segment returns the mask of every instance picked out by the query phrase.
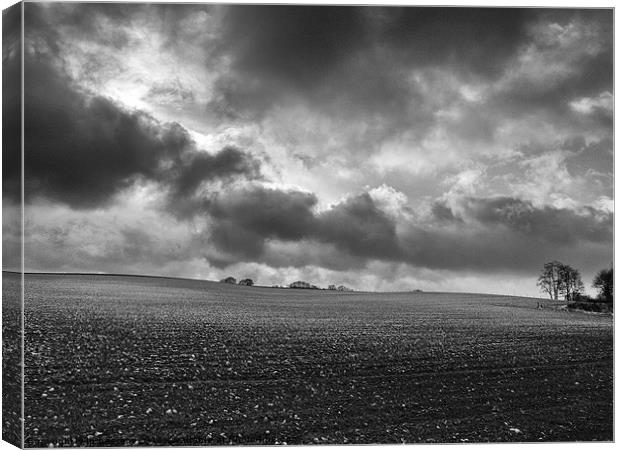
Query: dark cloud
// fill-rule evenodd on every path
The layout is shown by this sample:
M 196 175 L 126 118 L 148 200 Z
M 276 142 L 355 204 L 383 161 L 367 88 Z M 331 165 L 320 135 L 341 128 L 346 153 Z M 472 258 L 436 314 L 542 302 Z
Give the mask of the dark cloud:
M 500 8 L 402 7 L 404 8 L 380 8 L 375 12 L 381 19 L 378 31 L 379 42 L 386 46 L 397 49 L 400 56 L 418 67 L 430 65 L 452 66 L 465 73 L 469 72 L 480 76 L 489 77 L 499 75 L 505 62 L 511 57 L 525 37 L 526 25 L 532 14 L 528 9 Z M 368 13 L 372 15 L 375 11 L 369 8 Z
M 163 127 L 144 113 L 124 111 L 108 99 L 99 97 L 87 98 L 70 88 L 59 75 L 29 63 L 26 70 L 25 119 L 26 196 L 42 195 L 78 207 L 90 207 L 105 203 L 114 194 L 131 184 L 137 176 L 155 178 L 161 160 L 174 161 L 192 143 L 180 125 L 170 125 Z
M 257 187 L 228 192 L 217 197 L 209 206 L 209 212 L 216 221 L 212 236 L 214 244 L 226 251 L 239 255 L 255 257 L 261 255 L 265 239 L 299 240 L 311 233 L 314 226 L 314 218 L 312 210 L 317 202 L 315 195 L 297 191 L 284 191 Z
M 548 9 L 531 16 L 529 33 L 521 43 L 520 52 L 530 52 L 526 60 L 532 62 L 532 57 L 538 55 L 537 65 L 529 68 L 530 74 L 518 77 L 501 92 L 495 95 L 492 104 L 516 118 L 540 110 L 565 118 L 569 114 L 569 102 L 579 97 L 595 97 L 603 91 L 611 91 L 613 84 L 613 14 L 611 9 L 576 10 L 572 9 L 557 10 Z M 537 79 L 556 66 L 557 73 L 545 81 Z M 535 36 L 531 29 L 534 24 L 542 28 L 538 33 L 543 35 L 550 34 L 544 38 Z M 609 115 L 601 117 L 602 126 L 611 126 Z M 518 71 L 519 66 L 509 68 L 509 74 Z M 556 29 L 559 25 L 565 29 L 561 32 Z M 583 118 L 578 118 L 574 123 L 578 125 Z
M 562 245 L 571 245 L 581 241 L 600 243 L 611 242 L 613 238 L 613 214 L 588 207 L 583 208 L 579 211 L 563 208 L 557 208 L 549 206 L 535 207 L 531 202 L 509 197 L 485 199 L 470 198 L 464 201 L 465 214 L 483 224 L 491 226 L 504 226 L 513 232 L 527 236 L 533 240 Z
M 407 103 L 404 99 L 417 99 L 408 79 L 411 69 L 446 65 L 466 76 L 487 77 L 498 74 L 505 61 L 511 57 L 524 36 L 526 20 L 532 15 L 523 9 L 388 7 L 324 6 L 231 6 L 226 9 L 218 52 L 232 58 L 231 72 L 222 76 L 216 85 L 218 94 L 211 104 L 216 111 L 229 117 L 256 117 L 284 96 L 299 94 L 307 101 L 313 101 L 322 106 L 336 100 L 340 108 L 347 107 L 351 112 L 363 107 L 368 115 L 393 113 L 390 117 L 403 115 Z
M 2 172 L 3 182 L 2 180 L 3 197 L 17 199 L 21 194 L 21 65 L 20 61 L 21 47 L 21 4 L 17 4 L 2 11 L 2 86 L 3 92 L 2 115 L 2 161 L 3 167 Z
M 312 194 L 296 191 L 285 191 L 257 187 L 230 192 L 220 195 L 208 207 L 209 214 L 215 221 L 212 233 L 213 243 L 223 250 L 239 255 L 255 258 L 261 256 L 265 241 L 271 239 L 294 242 L 308 239 L 333 245 L 339 250 L 356 257 L 376 259 L 400 259 L 395 223 L 376 207 L 371 197 L 366 193 L 349 198 L 318 214 L 313 211 L 318 199 Z
M 177 123 L 161 123 L 148 114 L 140 111 L 127 111 L 107 98 L 89 95 L 77 89 L 63 72 L 54 65 L 46 55 L 34 54 L 25 59 L 25 149 L 25 182 L 27 199 L 39 195 L 80 208 L 96 207 L 106 203 L 116 194 L 140 178 L 164 183 L 164 188 L 170 188 L 173 200 L 179 196 L 191 196 L 204 180 L 241 175 L 256 176 L 259 170 L 257 161 L 239 149 L 227 148 L 214 155 L 199 152 L 187 131 Z
M 605 254 L 612 241 L 613 217 L 611 213 L 587 207 L 577 211 L 563 208 L 537 207 L 527 201 L 509 197 L 489 198 L 463 198 L 455 210 L 443 202 L 434 203 L 433 211 L 435 222 L 400 223 L 382 212 L 367 193 L 351 197 L 322 212 L 313 212 L 317 200 L 313 195 L 296 191 L 255 188 L 220 196 L 208 209 L 214 223 L 211 241 L 222 250 L 231 254 L 228 263 L 248 258 L 259 261 L 263 260 L 266 241 L 299 242 L 306 246 L 312 241 L 331 246 L 347 257 L 357 260 L 357 266 L 373 260 L 403 262 L 413 266 L 436 269 L 500 271 L 504 270 L 527 271 L 555 255 L 590 261 Z M 272 253 L 269 257 L 270 263 L 297 261 L 286 255 L 276 259 Z M 329 262 L 323 261 L 323 267 L 331 267 Z
M 233 53 L 233 68 L 240 73 L 251 74 L 265 80 L 273 79 L 284 88 L 297 88 L 304 89 L 321 84 L 341 62 L 366 42 L 369 37 L 365 30 L 367 26 L 363 10 L 354 7 L 322 6 L 274 6 L 250 5 L 236 6 L 228 6 L 224 24 L 225 29 L 221 41 L 222 51 Z
M 333 243 L 337 247 L 353 255 L 373 259 L 400 259 L 400 249 L 397 242 L 395 222 L 384 214 L 374 203 L 369 194 L 363 194 L 349 198 L 317 216 L 317 229 L 314 235 L 318 240 Z
M 502 62 L 511 56 L 525 35 L 525 25 L 531 14 L 525 9 L 495 8 L 462 8 L 322 6 L 229 6 L 226 18 L 222 45 L 235 56 L 234 66 L 238 71 L 266 77 L 274 77 L 286 84 L 304 88 L 320 84 L 351 63 L 351 59 L 362 56 L 375 47 L 383 51 L 396 51 L 401 58 L 418 66 L 454 64 L 476 72 L 495 72 L 502 67 Z M 381 71 L 394 68 L 376 67 Z
M 415 266 L 436 269 L 496 271 L 514 271 L 526 273 L 551 258 L 564 258 L 589 268 L 594 260 L 598 265 L 605 261 L 613 240 L 613 214 L 588 207 L 577 210 L 547 206 L 538 207 L 527 201 L 511 197 L 479 198 L 468 197 L 456 202 L 453 207 L 441 202 L 434 203 L 433 212 L 437 223 L 418 224 L 406 227 L 398 239 L 404 255 L 403 261 Z
M 610 130 L 611 114 L 593 114 L 584 126 L 584 117 L 576 117 L 570 110 L 570 102 L 578 97 L 599 95 L 603 90 L 611 90 L 613 73 L 612 10 L 382 7 L 229 6 L 225 10 L 222 36 L 216 51 L 228 57 L 231 63 L 215 84 L 215 93 L 207 108 L 223 120 L 262 120 L 275 107 L 301 102 L 322 116 L 364 125 L 363 129 L 346 138 L 347 156 L 355 162 L 366 159 L 368 154 L 381 148 L 381 143 L 405 132 L 421 143 L 438 124 L 448 127 L 450 135 L 472 146 L 491 145 L 506 118 L 527 120 L 535 115 L 558 128 L 573 130 Z M 482 91 L 483 102 L 467 108 L 452 84 L 462 82 L 491 87 Z M 567 35 L 553 42 L 537 41 L 533 29 L 537 26 L 567 26 Z M 541 67 L 529 67 L 520 75 L 514 61 L 529 51 L 539 52 Z M 422 75 L 430 79 L 419 82 L 412 74 L 436 69 L 453 75 L 454 79 L 433 83 L 430 74 Z M 543 83 L 535 83 L 529 77 L 560 66 L 559 75 Z M 454 120 L 436 115 L 438 109 L 450 111 L 456 105 L 466 111 Z M 584 48 L 565 47 L 564 39 L 571 39 L 577 31 Z
M 187 156 L 186 161 L 180 162 L 170 171 L 172 175 L 171 183 L 173 187 L 172 195 L 176 198 L 181 198 L 193 195 L 203 181 L 215 178 L 224 178 L 233 175 L 247 175 L 251 178 L 255 179 L 260 177 L 260 164 L 259 162 L 237 148 L 228 146 L 219 152 L 213 155 L 202 152 L 194 152 Z

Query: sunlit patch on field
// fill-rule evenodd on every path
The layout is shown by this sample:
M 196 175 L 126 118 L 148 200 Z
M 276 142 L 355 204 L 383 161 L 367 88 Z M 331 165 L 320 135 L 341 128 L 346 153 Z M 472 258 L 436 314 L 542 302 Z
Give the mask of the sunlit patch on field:
M 613 327 L 611 318 L 537 308 L 539 299 L 461 294 L 404 293 L 400 294 L 345 293 L 234 286 L 217 283 L 172 279 L 102 276 L 27 275 L 25 290 L 26 314 L 26 446 L 71 446 L 354 443 L 534 441 L 612 440 Z

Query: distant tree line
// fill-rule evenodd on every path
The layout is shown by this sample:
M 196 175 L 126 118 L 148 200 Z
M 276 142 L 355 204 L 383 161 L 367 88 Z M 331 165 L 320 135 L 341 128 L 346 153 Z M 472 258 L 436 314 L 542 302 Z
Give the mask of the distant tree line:
M 544 264 L 543 268 L 537 282 L 537 286 L 550 297 L 551 300 L 557 300 L 562 299 L 573 302 L 587 300 L 594 300 L 583 294 L 584 286 L 580 274 L 578 270 L 566 264 L 556 261 L 551 261 Z M 610 303 L 613 303 L 613 268 L 601 270 L 595 277 L 592 286 L 598 290 L 597 300 Z
M 289 285 L 289 288 L 302 289 L 319 289 L 318 287 L 307 282 L 303 281 L 295 281 Z
M 337 286 L 332 284 L 328 286 L 328 290 L 347 291 L 351 291 L 354 290 L 343 285 L 341 285 Z
M 289 285 L 289 288 L 306 289 L 321 289 L 321 288 L 307 282 L 303 281 L 295 281 Z M 347 291 L 352 291 L 354 290 L 343 285 L 337 286 L 332 284 L 327 287 L 328 290 Z
M 236 278 L 230 276 L 220 280 L 220 283 L 232 284 L 236 284 L 248 286 L 253 286 L 254 282 L 252 279 L 248 278 L 240 280 L 237 284 Z M 308 282 L 299 280 L 289 284 L 287 288 L 300 289 L 321 289 L 321 288 Z M 354 290 L 343 285 L 337 287 L 334 285 L 329 285 L 328 290 L 347 291 L 351 291 Z M 282 287 L 277 285 L 271 286 L 277 288 Z
M 220 280 L 221 283 L 232 284 L 237 284 L 237 282 L 235 278 L 231 276 L 230 276 Z M 254 281 L 249 278 L 245 278 L 247 279 L 243 279 L 238 282 L 239 285 L 252 286 L 254 285 Z

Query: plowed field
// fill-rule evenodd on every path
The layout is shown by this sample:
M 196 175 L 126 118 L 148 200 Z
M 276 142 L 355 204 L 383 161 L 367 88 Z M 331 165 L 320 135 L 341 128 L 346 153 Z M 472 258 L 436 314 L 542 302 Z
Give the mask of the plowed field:
M 25 288 L 26 408 L 25 438 L 27 446 L 78 446 L 258 444 L 546 441 L 613 440 L 613 321 L 611 317 L 536 308 L 538 299 L 467 294 L 411 293 L 350 293 L 246 287 L 199 281 L 140 277 L 69 275 L 27 275 Z

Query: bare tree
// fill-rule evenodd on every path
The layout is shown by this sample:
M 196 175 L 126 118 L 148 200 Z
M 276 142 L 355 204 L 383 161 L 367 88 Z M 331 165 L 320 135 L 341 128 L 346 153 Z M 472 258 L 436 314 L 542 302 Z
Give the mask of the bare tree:
M 552 300 L 558 300 L 561 296 L 567 300 L 574 300 L 579 293 L 583 291 L 584 286 L 579 272 L 570 266 L 557 261 L 552 261 L 544 264 L 543 269 L 538 279 L 537 284 L 543 292 L 547 293 Z
M 537 284 L 543 292 L 545 292 L 549 295 L 551 300 L 557 300 L 560 289 L 560 271 L 563 264 L 558 261 L 552 261 L 544 264 L 543 269 L 538 279 Z
M 576 300 L 579 294 L 583 291 L 584 287 L 579 271 L 567 265 L 562 265 L 559 272 L 560 276 L 560 289 L 566 300 L 569 301 Z
M 599 290 L 599 299 L 609 302 L 613 301 L 613 268 L 608 269 L 604 269 L 599 272 L 594 279 L 593 283 L 593 287 Z

